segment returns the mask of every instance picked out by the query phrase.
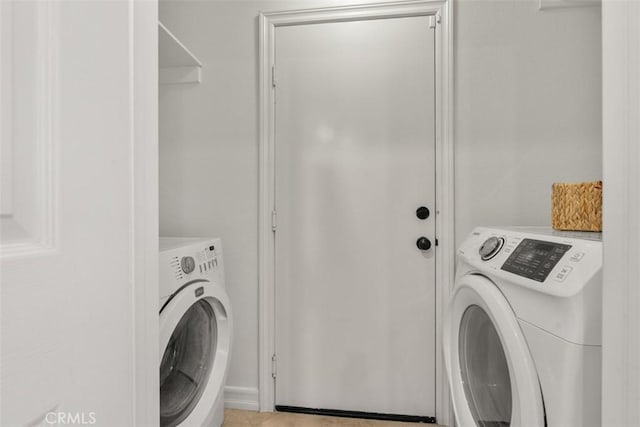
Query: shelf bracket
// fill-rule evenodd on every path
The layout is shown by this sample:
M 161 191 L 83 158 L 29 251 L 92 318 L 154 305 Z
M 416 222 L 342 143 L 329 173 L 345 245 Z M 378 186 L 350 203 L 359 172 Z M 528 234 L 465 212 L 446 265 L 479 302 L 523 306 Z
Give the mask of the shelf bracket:
M 159 40 L 159 85 L 169 84 L 200 83 L 202 64 L 196 56 L 170 31 L 160 22 L 158 22 Z

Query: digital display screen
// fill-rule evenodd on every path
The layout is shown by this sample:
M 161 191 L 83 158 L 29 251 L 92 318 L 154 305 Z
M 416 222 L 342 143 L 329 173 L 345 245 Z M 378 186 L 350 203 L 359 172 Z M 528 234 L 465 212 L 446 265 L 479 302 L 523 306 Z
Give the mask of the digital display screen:
M 501 267 L 501 269 L 539 282 L 544 282 L 551 271 L 563 256 L 571 247 L 571 245 L 562 244 L 531 239 L 524 239 L 517 247 Z

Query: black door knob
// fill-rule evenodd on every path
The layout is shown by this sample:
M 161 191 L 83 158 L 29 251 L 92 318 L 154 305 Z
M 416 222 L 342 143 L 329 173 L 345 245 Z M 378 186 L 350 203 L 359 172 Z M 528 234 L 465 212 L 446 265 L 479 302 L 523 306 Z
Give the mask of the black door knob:
M 416 243 L 416 246 L 421 250 L 425 251 L 430 249 L 431 247 L 431 243 L 429 239 L 425 237 L 419 237 Z
M 419 219 L 424 220 L 428 218 L 430 214 L 430 212 L 428 208 L 424 206 L 420 206 L 416 211 L 416 215 Z

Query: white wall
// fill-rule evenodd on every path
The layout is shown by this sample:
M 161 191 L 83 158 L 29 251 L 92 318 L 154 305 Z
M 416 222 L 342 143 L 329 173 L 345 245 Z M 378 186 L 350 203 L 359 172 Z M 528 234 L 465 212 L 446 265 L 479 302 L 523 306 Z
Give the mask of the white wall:
M 458 243 L 477 225 L 551 225 L 551 185 L 554 181 L 575 182 L 601 179 L 601 59 L 600 8 L 594 7 L 537 11 L 537 1 L 466 1 L 456 3 L 455 22 L 456 94 L 455 98 L 456 238 Z
M 455 3 L 456 119 L 456 233 L 458 242 L 477 224 L 534 225 L 550 223 L 550 186 L 552 182 L 601 179 L 600 17 L 598 8 L 579 8 L 539 12 L 536 0 L 517 1 L 463 1 Z M 160 18 L 204 63 L 201 85 L 165 87 L 160 90 L 161 152 L 160 228 L 162 234 L 185 235 L 218 235 L 224 239 L 228 289 L 236 314 L 234 350 L 228 385 L 256 390 L 258 382 L 257 337 L 257 273 L 258 109 L 257 16 L 259 12 L 360 3 L 367 1 L 296 0 L 268 1 L 165 1 L 160 4 Z

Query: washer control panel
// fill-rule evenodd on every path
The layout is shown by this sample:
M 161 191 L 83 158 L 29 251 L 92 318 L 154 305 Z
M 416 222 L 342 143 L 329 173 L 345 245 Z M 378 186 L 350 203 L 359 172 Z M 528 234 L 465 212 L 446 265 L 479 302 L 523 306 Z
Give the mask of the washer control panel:
M 171 269 L 174 273 L 175 279 L 179 281 L 192 276 L 205 276 L 214 270 L 218 265 L 218 261 L 214 245 L 201 245 L 197 247 L 191 247 L 187 254 L 183 251 L 176 251 L 173 255 L 168 258 L 168 263 Z
M 201 279 L 211 280 L 219 274 L 222 259 L 220 239 L 181 238 L 163 237 L 160 241 L 160 257 L 159 262 L 161 280 L 167 283 L 167 289 L 182 285 L 190 280 Z
M 567 251 L 572 248 L 572 245 L 540 240 L 525 238 L 518 245 L 503 264 L 501 269 L 539 282 L 544 282 L 556 265 Z

